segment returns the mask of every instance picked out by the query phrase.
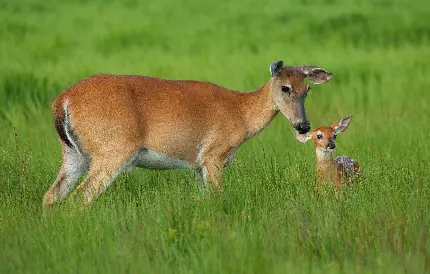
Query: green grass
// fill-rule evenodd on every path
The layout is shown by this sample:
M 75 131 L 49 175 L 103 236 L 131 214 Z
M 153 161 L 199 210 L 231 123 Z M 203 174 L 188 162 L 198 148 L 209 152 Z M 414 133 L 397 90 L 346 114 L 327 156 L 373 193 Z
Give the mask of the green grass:
M 204 1 L 92 1 L 14 0 L 0 3 L 0 273 L 225 273 L 424 273 L 430 270 L 429 228 L 430 222 L 430 104 L 430 24 L 430 6 L 424 0 L 364 1 L 343 0 L 231 1 L 225 3 Z M 50 105 L 57 94 L 74 82 L 95 73 L 141 74 L 172 79 L 193 79 L 209 81 L 234 89 L 248 91 L 257 89 L 269 79 L 269 64 L 279 58 L 287 64 L 316 64 L 334 73 L 335 77 L 326 85 L 314 86 L 306 102 L 308 117 L 313 127 L 330 124 L 348 114 L 355 116 L 349 129 L 338 137 L 336 155 L 350 155 L 359 161 L 365 176 L 361 184 L 347 190 L 348 197 L 335 201 L 331 192 L 317 197 L 314 192 L 314 152 L 311 144 L 303 145 L 296 141 L 289 123 L 280 114 L 268 128 L 242 146 L 233 164 L 224 171 L 223 195 L 213 196 L 199 194 L 195 175 L 188 171 L 160 171 L 138 170 L 123 175 L 90 207 L 82 211 L 67 202 L 46 213 L 41 208 L 43 194 L 54 181 L 61 162 L 60 149 L 50 113 Z

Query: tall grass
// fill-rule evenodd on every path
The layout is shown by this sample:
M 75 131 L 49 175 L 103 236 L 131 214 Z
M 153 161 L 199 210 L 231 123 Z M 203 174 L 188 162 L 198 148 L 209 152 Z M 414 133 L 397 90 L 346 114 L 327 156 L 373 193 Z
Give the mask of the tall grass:
M 184 273 L 284 273 L 288 272 L 321 273 L 424 273 L 429 271 L 430 173 L 429 117 L 430 59 L 430 6 L 419 0 L 371 1 L 332 0 L 294 1 L 232 1 L 223 3 L 204 1 L 53 1 L 6 1 L 0 7 L 0 273 L 56 273 L 60 272 L 157 273 L 171 272 Z M 279 115 L 267 129 L 240 147 L 234 163 L 224 171 L 223 195 L 205 195 L 198 191 L 196 175 L 189 171 L 160 171 L 138 170 L 123 175 L 91 206 L 81 211 L 68 201 L 46 213 L 40 207 L 43 194 L 53 182 L 61 162 L 60 150 L 50 113 L 50 105 L 57 94 L 74 82 L 97 72 L 149 75 L 172 79 L 194 79 L 208 81 L 245 92 L 259 88 L 269 77 L 268 66 L 278 58 L 289 64 L 316 64 L 334 73 L 335 77 L 326 85 L 313 87 L 305 105 L 312 127 L 329 124 L 348 114 L 355 116 L 350 128 L 338 137 L 336 154 L 351 155 L 361 163 L 365 178 L 337 202 L 329 189 L 317 197 L 314 192 L 314 153 L 311 145 L 297 143 L 287 120 Z

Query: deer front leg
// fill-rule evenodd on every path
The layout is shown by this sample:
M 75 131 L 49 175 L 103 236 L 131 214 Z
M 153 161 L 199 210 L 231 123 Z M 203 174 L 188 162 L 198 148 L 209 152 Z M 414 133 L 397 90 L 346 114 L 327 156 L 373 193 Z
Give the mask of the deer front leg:
M 315 180 L 315 184 L 314 191 L 317 192 L 319 191 L 320 187 L 320 185 L 325 185 L 326 183 L 324 179 L 324 176 L 322 175 L 318 172 L 317 172 Z
M 219 191 L 223 191 L 220 185 L 222 180 L 222 175 L 223 163 L 219 159 L 211 157 L 205 160 L 200 167 L 201 171 L 202 180 L 205 187 L 209 185 L 212 188 L 214 188 Z
M 338 172 L 337 172 L 334 178 L 333 177 L 334 185 L 335 198 L 338 199 L 338 194 L 339 190 L 342 186 L 342 173 Z
M 315 180 L 315 184 L 314 191 L 317 192 L 319 188 L 319 184 L 320 184 L 318 180 Z

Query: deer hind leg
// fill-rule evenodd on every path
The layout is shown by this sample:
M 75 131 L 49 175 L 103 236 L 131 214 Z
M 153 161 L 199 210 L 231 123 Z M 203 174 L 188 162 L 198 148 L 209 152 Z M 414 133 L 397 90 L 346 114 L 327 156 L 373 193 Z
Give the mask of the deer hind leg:
M 70 147 L 61 142 L 63 154 L 63 160 L 61 168 L 54 183 L 50 188 L 45 194 L 43 198 L 43 207 L 53 206 L 54 204 L 62 201 L 65 197 L 71 190 L 82 175 L 88 168 L 88 163 L 87 158 L 75 149 Z
M 101 156 L 93 157 L 90 170 L 87 177 L 85 179 L 77 188 L 74 193 L 74 198 L 83 199 L 83 205 L 88 205 L 89 204 L 111 185 L 111 184 L 119 175 L 124 169 L 132 167 L 132 164 L 136 154 L 134 156 L 131 154 L 126 154 L 122 153 L 113 153 L 109 156 Z M 113 154 L 117 157 L 112 157 Z M 118 155 L 124 155 L 119 157 Z

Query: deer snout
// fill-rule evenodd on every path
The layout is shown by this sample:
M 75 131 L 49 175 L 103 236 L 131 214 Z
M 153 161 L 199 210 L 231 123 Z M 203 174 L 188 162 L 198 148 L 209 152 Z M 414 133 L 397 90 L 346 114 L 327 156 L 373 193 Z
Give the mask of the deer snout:
M 311 127 L 310 128 L 310 123 L 307 121 L 303 121 L 305 122 L 301 122 L 294 125 L 294 127 L 300 134 L 304 134 L 309 132 Z
M 329 149 L 330 149 L 334 150 L 335 148 L 336 147 L 334 142 L 333 141 L 329 141 L 327 147 Z

